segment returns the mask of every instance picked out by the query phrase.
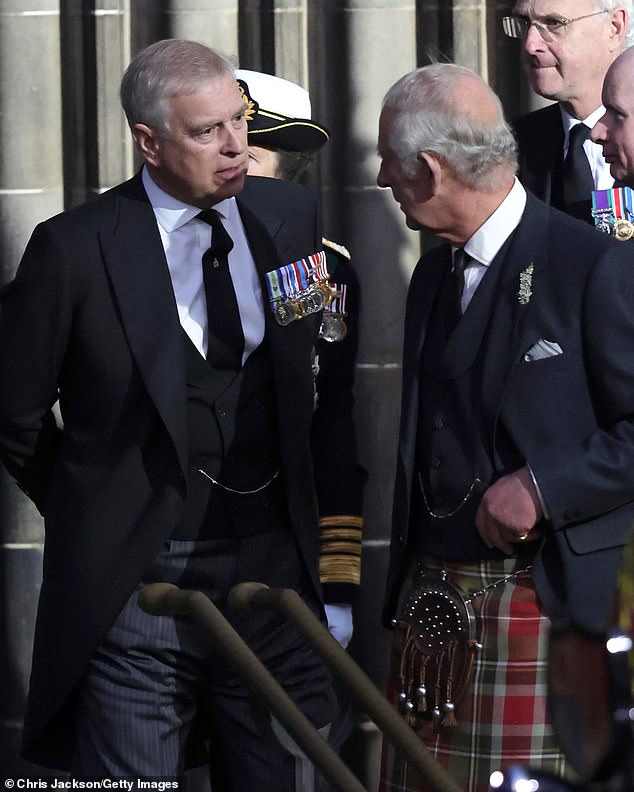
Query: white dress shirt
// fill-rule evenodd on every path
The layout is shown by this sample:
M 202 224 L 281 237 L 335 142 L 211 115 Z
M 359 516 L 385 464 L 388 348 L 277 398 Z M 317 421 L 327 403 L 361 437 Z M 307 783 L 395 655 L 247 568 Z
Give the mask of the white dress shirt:
M 155 215 L 169 270 L 181 325 L 203 357 L 207 355 L 207 309 L 202 270 L 202 256 L 211 244 L 212 229 L 206 222 L 196 219 L 200 209 L 175 198 L 157 186 L 144 166 L 142 173 L 142 180 Z M 246 237 L 235 198 L 228 198 L 213 206 L 234 243 L 228 257 L 229 267 L 238 305 L 245 341 L 242 363 L 263 340 L 265 325 L 262 291 L 260 281 Z

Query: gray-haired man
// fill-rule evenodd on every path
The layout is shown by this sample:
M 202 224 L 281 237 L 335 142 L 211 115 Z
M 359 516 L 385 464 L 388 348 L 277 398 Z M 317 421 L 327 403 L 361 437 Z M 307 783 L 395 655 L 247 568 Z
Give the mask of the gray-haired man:
M 634 270 L 622 245 L 547 206 L 526 192 L 515 176 L 515 144 L 497 98 L 474 72 L 449 64 L 437 64 L 407 74 L 388 91 L 379 122 L 380 187 L 390 187 L 409 227 L 431 229 L 448 243 L 425 253 L 413 274 L 406 308 L 401 427 L 395 486 L 392 539 L 384 622 L 395 627 L 391 692 L 421 737 L 466 792 L 487 792 L 490 773 L 518 761 L 562 773 L 563 764 L 546 711 L 546 642 L 551 618 L 567 617 L 592 626 L 605 621 L 621 555 L 634 515 L 634 362 L 629 352 L 634 320 L 627 296 L 634 290 Z M 385 789 L 420 790 L 397 756 L 387 749 L 383 770 Z
M 592 189 L 610 189 L 614 181 L 600 149 L 589 137 L 590 130 L 602 114 L 601 91 L 603 79 L 611 63 L 631 41 L 630 27 L 632 11 L 632 0 L 517 0 L 511 16 L 504 19 L 504 33 L 522 41 L 522 62 L 530 85 L 537 94 L 555 103 L 521 117 L 515 123 L 519 147 L 519 176 L 525 186 L 544 201 L 587 222 L 592 222 L 590 210 Z

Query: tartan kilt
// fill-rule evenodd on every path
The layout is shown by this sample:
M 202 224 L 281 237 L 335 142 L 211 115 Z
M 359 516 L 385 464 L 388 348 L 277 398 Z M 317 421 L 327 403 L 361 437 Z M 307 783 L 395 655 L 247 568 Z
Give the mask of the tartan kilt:
M 561 777 L 565 770 L 564 758 L 557 746 L 547 711 L 547 660 L 549 621 L 541 612 L 529 569 L 515 578 L 472 599 L 477 625 L 477 638 L 482 647 L 477 653 L 469 684 L 455 710 L 457 725 L 437 731 L 432 721 L 424 721 L 417 732 L 425 745 L 465 792 L 488 792 L 490 773 L 515 764 L 527 765 Z M 465 592 L 477 591 L 526 566 L 526 559 L 509 558 L 472 564 L 444 563 L 434 559 L 424 559 L 426 570 L 447 571 L 449 581 Z M 390 745 L 384 740 L 380 792 L 433 792 Z M 397 706 L 400 662 L 397 641 L 393 642 L 388 698 Z M 403 590 L 407 596 L 411 585 Z

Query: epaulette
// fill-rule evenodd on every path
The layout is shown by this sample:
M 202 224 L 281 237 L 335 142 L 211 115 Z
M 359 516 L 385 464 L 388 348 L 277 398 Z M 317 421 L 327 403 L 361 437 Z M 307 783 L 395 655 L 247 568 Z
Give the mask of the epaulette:
M 322 237 L 322 244 L 326 247 L 338 253 L 342 256 L 348 260 L 351 260 L 351 256 L 348 250 L 344 246 Z

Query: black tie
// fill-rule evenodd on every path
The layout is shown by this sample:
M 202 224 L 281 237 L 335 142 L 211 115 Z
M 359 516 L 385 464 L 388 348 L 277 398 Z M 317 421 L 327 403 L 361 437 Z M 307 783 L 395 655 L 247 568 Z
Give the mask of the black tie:
M 589 128 L 580 122 L 570 129 L 568 152 L 563 165 L 563 210 L 574 217 L 591 222 L 590 207 L 591 209 L 592 192 L 595 187 L 592 173 L 583 145 L 589 134 Z
M 447 320 L 446 325 L 447 337 L 452 333 L 462 316 L 462 312 L 461 301 L 464 289 L 464 270 L 470 258 L 463 248 L 459 248 L 454 252 L 453 261 L 453 266 L 449 276 L 449 300 L 446 313 Z
M 208 344 L 207 359 L 209 363 L 216 367 L 240 369 L 244 347 L 244 338 L 239 311 L 228 263 L 228 255 L 233 247 L 233 241 L 225 229 L 217 212 L 211 208 L 199 213 L 196 217 L 210 225 L 212 229 L 211 247 L 204 253 L 202 259 L 203 275 L 207 304 L 208 326 Z

